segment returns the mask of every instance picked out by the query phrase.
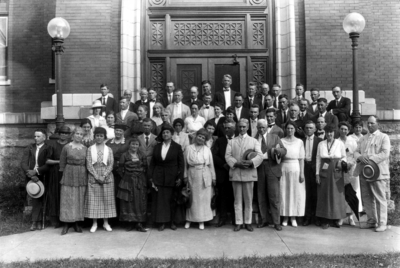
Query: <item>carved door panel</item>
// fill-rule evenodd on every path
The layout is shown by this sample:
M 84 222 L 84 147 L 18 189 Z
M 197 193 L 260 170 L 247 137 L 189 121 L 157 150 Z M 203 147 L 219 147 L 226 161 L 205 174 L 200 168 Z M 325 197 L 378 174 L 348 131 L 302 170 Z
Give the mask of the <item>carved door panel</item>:
M 190 88 L 193 86 L 197 86 L 199 89 L 199 93 L 198 98 L 202 100 L 201 89 L 201 81 L 207 78 L 207 59 L 196 59 L 180 58 L 171 59 L 171 80 L 175 82 L 176 88 L 179 88 L 183 90 L 184 97 L 184 101 L 185 101 L 190 99 Z

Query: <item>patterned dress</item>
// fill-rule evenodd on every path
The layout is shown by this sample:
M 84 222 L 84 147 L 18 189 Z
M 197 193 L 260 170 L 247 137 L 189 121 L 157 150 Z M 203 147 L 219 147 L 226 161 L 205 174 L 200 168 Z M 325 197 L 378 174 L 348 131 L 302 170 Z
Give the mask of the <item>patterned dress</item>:
M 86 163 L 89 174 L 88 175 L 88 187 L 85 205 L 85 217 L 94 219 L 103 218 L 109 218 L 116 217 L 116 211 L 114 187 L 114 178 L 112 172 L 114 160 L 112 150 L 108 146 L 104 145 L 104 151 L 97 151 L 97 160 L 95 163 L 94 161 L 92 153 L 96 149 L 96 145 L 93 145 L 87 150 Z M 105 176 L 104 183 L 100 183 L 98 180 Z M 104 158 L 104 152 L 108 153 Z
M 85 197 L 87 186 L 87 180 L 86 159 L 87 149 L 84 145 L 78 146 L 74 146 L 72 142 L 62 148 L 60 159 L 60 171 L 64 173 L 61 182 L 61 190 L 60 221 L 66 222 L 84 221 L 84 213 Z
M 147 171 L 147 159 L 145 155 L 138 153 L 138 158 L 133 158 L 129 152 L 126 152 L 121 156 L 119 164 L 123 170 L 123 176 L 121 181 L 119 184 L 119 188 L 117 196 L 120 200 L 120 213 L 119 220 L 131 222 L 143 222 L 146 220 L 147 206 L 147 180 L 145 175 Z

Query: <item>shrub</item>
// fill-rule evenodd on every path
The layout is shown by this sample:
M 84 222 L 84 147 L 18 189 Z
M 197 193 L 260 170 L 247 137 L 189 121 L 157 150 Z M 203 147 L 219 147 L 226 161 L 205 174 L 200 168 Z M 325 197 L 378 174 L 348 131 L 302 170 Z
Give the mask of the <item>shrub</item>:
M 3 169 L 3 177 L 0 181 L 0 209 L 4 216 L 9 215 L 13 215 L 22 212 L 24 207 L 24 202 L 26 198 L 25 183 L 25 178 L 23 173 L 19 167 L 8 164 L 4 164 Z

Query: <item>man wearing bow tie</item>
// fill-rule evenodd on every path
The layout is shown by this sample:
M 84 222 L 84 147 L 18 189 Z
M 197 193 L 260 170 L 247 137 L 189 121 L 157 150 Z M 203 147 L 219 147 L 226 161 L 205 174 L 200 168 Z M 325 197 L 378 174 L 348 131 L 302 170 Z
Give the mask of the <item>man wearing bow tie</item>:
M 338 125 L 338 118 L 334 115 L 328 112 L 327 113 L 326 107 L 327 109 L 327 99 L 323 98 L 319 98 L 318 101 L 318 111 L 314 116 L 312 120 L 316 123 L 318 118 L 322 116 L 323 117 L 325 118 L 325 124 L 333 126 L 337 131 Z
M 137 110 L 140 105 L 144 105 L 148 106 L 149 105 L 148 100 L 148 93 L 147 88 L 143 87 L 140 92 L 140 95 L 141 99 L 136 101 L 134 104 L 135 104 L 133 112 L 137 113 Z
M 283 129 L 278 126 L 275 124 L 276 114 L 276 109 L 274 108 L 270 108 L 266 110 L 266 114 L 265 118 L 259 118 L 262 119 L 266 119 L 268 123 L 268 128 L 267 130 L 268 134 L 274 134 L 278 136 L 279 138 L 283 138 L 284 134 Z
M 332 93 L 336 100 L 332 100 L 329 104 L 326 111 L 330 112 L 338 118 L 339 122 L 346 121 L 348 121 L 350 118 L 351 100 L 348 98 L 342 96 L 342 91 L 340 87 L 336 86 L 332 88 Z
M 103 106 L 104 105 L 106 106 L 102 108 L 101 115 L 102 116 L 105 118 L 107 114 L 111 111 L 112 111 L 115 113 L 117 113 L 119 109 L 118 108 L 118 104 L 116 100 L 108 95 L 109 94 L 109 90 L 107 85 L 106 84 L 102 84 L 101 83 L 100 88 L 102 95 L 98 100 L 100 100 Z
M 256 97 L 257 88 L 257 84 L 254 82 L 250 82 L 248 87 L 247 94 L 248 95 L 244 98 L 243 107 L 244 107 L 248 109 L 254 104 L 256 104 L 260 107 L 262 106 L 261 99 Z
M 199 111 L 199 115 L 205 118 L 206 122 L 211 119 L 215 117 L 215 114 L 214 107 L 210 105 L 212 100 L 212 98 L 211 94 L 206 93 L 203 97 L 203 106 L 201 107 Z
M 316 136 L 321 139 L 324 140 L 326 139 L 326 137 L 324 129 L 326 125 L 325 118 L 323 117 L 319 117 L 317 120 L 316 125 L 316 129 L 315 136 Z
M 237 92 L 232 90 L 230 87 L 232 83 L 232 79 L 231 75 L 227 74 L 225 74 L 222 81 L 223 87 L 223 91 L 221 92 L 216 92 L 214 98 L 215 103 L 219 103 L 223 105 L 224 109 L 225 110 L 234 104 L 234 97 Z
M 310 91 L 310 95 L 312 100 L 312 104 L 311 102 L 309 106 L 308 105 L 307 112 L 308 112 L 312 115 L 313 115 L 318 112 L 318 105 L 317 107 L 318 102 L 317 102 L 320 97 L 319 89 L 317 88 L 312 88 Z

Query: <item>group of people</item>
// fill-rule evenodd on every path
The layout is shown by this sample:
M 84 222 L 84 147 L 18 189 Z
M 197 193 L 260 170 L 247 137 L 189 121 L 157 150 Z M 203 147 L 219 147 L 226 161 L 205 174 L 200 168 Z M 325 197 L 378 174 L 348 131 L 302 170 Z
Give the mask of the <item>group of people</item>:
M 128 230 L 147 231 L 148 213 L 160 232 L 168 225 L 173 231 L 181 221 L 187 229 L 194 222 L 204 229 L 204 224 L 218 215 L 217 228 L 227 224 L 230 213 L 235 232 L 243 228 L 253 232 L 253 207 L 259 214 L 258 228 L 270 226 L 281 232 L 283 225 L 297 227 L 298 217 L 303 217 L 304 227 L 312 223 L 325 229 L 331 226 L 339 228 L 345 219 L 351 225 L 355 225 L 353 214 L 365 211 L 368 218 L 367 227 L 380 231 L 386 231 L 387 209 L 385 190 L 389 175 L 388 169 L 390 142 L 389 137 L 378 130 L 378 118 L 372 115 L 367 122 L 368 132 L 363 137 L 363 121 L 350 122 L 350 100 L 342 96 L 342 90 L 338 86 L 331 88 L 335 99 L 329 103 L 325 98 L 320 98 L 318 88 L 310 89 L 312 102 L 304 98 L 304 86 L 297 83 L 295 99 L 281 93 L 280 85 L 261 84 L 258 92 L 256 83 L 249 83 L 246 96 L 231 89 L 232 77 L 228 74 L 223 77 L 221 90 L 212 95 L 211 83 L 207 80 L 202 82 L 202 99 L 196 86 L 190 88 L 190 97 L 184 101 L 183 90 L 174 88 L 173 82 L 166 83 L 165 94 L 160 95 L 153 89 L 141 88 L 141 99 L 132 104 L 132 91 L 125 91 L 118 104 L 109 94 L 107 85 L 101 84 L 102 97 L 92 104 L 93 113 L 72 131 L 68 126 L 59 127 L 57 139 L 48 141 L 46 130 L 35 130 L 35 144 L 28 146 L 21 163 L 30 184 L 45 182 L 46 194 L 39 197 L 32 193 L 32 230 L 40 229 L 41 213 L 46 213 L 55 226 L 63 225 L 62 234 L 66 234 L 71 226 L 77 232 L 83 232 L 80 223 L 86 218 L 92 219 L 91 233 L 98 229 L 98 219 L 103 219 L 103 229 L 112 231 L 108 219 L 117 217 L 121 222 L 130 222 Z M 351 185 L 359 201 L 356 211 L 347 204 L 345 197 L 345 185 Z M 361 170 L 372 162 L 376 163 L 378 176 L 371 181 Z

